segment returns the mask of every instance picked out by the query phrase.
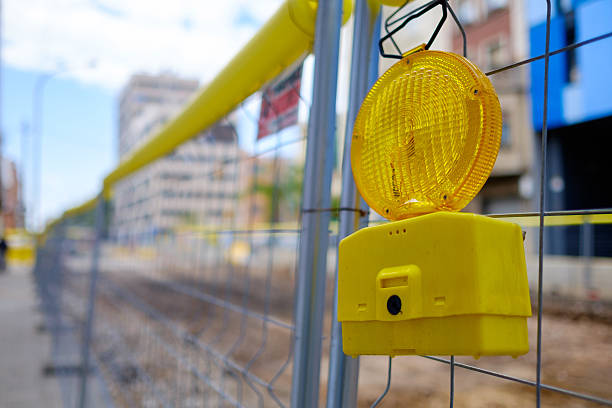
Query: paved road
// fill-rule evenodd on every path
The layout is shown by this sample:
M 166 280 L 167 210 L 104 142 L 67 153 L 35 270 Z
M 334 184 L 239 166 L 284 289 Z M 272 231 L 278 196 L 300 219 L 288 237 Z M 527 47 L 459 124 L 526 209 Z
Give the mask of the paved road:
M 37 332 L 36 327 L 43 321 L 36 307 L 36 296 L 29 271 L 12 271 L 0 274 L 0 408 L 19 408 L 42 407 L 49 408 L 62 407 L 59 383 L 57 378 L 42 376 L 42 367 L 48 362 L 51 342 L 48 334 Z

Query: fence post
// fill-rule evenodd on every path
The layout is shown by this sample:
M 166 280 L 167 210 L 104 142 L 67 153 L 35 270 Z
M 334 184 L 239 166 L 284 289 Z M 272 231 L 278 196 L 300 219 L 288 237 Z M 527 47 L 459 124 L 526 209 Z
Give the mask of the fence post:
M 53 339 L 50 362 L 52 367 L 58 364 L 58 360 L 62 331 L 62 299 L 64 279 L 64 267 L 63 262 L 64 248 L 66 240 L 66 232 L 65 219 L 54 228 L 54 231 L 46 237 L 45 250 L 40 259 L 41 263 L 40 265 L 43 282 L 42 296 L 43 302 L 43 308 L 45 315 L 45 323 Z
M 103 238 L 103 233 L 105 221 L 105 203 L 103 194 L 99 194 L 95 212 L 95 225 L 94 240 L 92 252 L 92 260 L 90 274 L 90 281 L 88 297 L 87 313 L 85 323 L 83 330 L 81 357 L 81 371 L 79 398 L 79 408 L 85 408 L 87 404 L 87 386 L 90 367 L 90 351 L 93 329 L 93 324 L 95 309 L 96 288 L 98 276 L 99 266 L 100 251 Z
M 298 259 L 298 273 L 296 293 L 294 355 L 291 401 L 291 408 L 312 408 L 318 406 L 319 382 L 322 341 L 322 329 L 325 300 L 326 270 L 330 215 L 329 208 L 331 204 L 331 181 L 334 162 L 334 145 L 336 125 L 336 99 L 340 30 L 342 14 L 342 0 L 319 0 L 318 5 L 314 47 L 315 62 L 312 105 L 309 120 L 302 198 L 302 223 Z
M 350 158 L 353 124 L 362 102 L 365 97 L 372 82 L 376 81 L 378 74 L 378 41 L 380 26 L 379 8 L 372 10 L 366 0 L 357 0 L 355 7 L 352 50 L 351 72 L 342 168 L 342 186 L 340 202 L 340 208 L 358 208 L 362 201 L 357 191 L 352 172 Z M 343 354 L 341 325 L 338 321 L 337 314 L 337 295 L 338 270 L 336 266 L 335 285 L 333 308 L 328 383 L 327 408 L 346 407 L 355 407 L 357 403 L 357 391 L 359 368 L 359 358 L 353 358 Z M 360 224 L 367 224 L 367 216 L 360 218 L 362 214 L 358 212 L 340 211 L 339 220 L 338 242 L 359 228 Z
M 591 222 L 591 216 L 586 215 L 582 217 L 582 224 L 580 228 L 580 238 L 579 242 L 581 242 L 580 254 L 583 258 L 583 288 L 588 300 L 593 300 L 594 289 L 592 281 L 592 258 L 594 255 L 594 230 L 593 225 Z

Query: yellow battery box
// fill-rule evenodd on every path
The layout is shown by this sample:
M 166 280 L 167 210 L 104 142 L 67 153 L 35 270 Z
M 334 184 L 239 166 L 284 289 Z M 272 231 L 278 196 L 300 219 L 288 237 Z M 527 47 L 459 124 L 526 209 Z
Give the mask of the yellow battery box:
M 342 240 L 339 250 L 338 319 L 342 322 L 343 350 L 347 355 L 469 355 L 477 357 L 484 355 L 507 355 L 516 356 L 528 353 L 527 318 L 532 315 L 527 277 L 522 232 L 516 224 L 469 213 L 437 212 L 363 229 Z

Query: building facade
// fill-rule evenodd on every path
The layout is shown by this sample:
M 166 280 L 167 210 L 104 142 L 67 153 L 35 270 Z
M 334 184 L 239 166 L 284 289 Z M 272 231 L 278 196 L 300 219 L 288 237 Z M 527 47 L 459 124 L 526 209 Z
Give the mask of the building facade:
M 200 226 L 213 227 L 223 223 L 232 217 L 239 188 L 238 158 L 239 154 L 235 129 L 231 120 L 226 123 L 219 123 L 192 140 L 179 146 L 171 154 L 147 166 L 135 174 L 117 184 L 114 190 L 113 215 L 110 234 L 121 243 L 145 243 L 153 241 L 161 234 L 170 234 L 180 227 Z M 118 151 L 120 160 L 124 160 L 178 113 L 198 89 L 198 81 L 178 78 L 167 74 L 156 76 L 138 74 L 132 77 L 121 94 L 119 109 L 119 132 Z
M 10 159 L 3 157 L 1 161 L 2 169 L 2 224 L 0 230 L 20 228 L 24 228 L 24 211 L 21 182 L 15 162 Z
M 612 147 L 610 132 L 612 124 L 612 81 L 609 74 L 612 64 L 612 38 L 607 38 L 581 47 L 567 50 L 550 57 L 548 93 L 548 167 L 545 186 L 548 199 L 547 211 L 612 208 L 612 192 L 609 188 L 609 152 Z M 571 44 L 593 39 L 612 31 L 612 2 L 608 0 L 553 0 L 550 30 L 550 51 L 559 50 Z M 558 227 L 548 232 L 546 251 L 550 253 L 576 255 L 584 252 L 583 227 Z M 546 30 L 546 2 L 528 2 L 527 14 L 529 26 L 530 57 L 544 55 Z M 533 126 L 536 132 L 536 147 L 540 147 L 543 117 L 544 73 L 544 61 L 540 60 L 531 64 L 531 101 Z M 612 227 L 608 225 L 593 225 L 593 236 L 588 240 L 593 243 L 592 254 L 598 256 L 612 256 Z
M 499 98 L 502 109 L 503 124 L 500 150 L 491 176 L 476 199 L 471 204 L 468 209 L 484 213 L 503 213 L 532 210 L 533 174 L 532 168 L 533 158 L 533 133 L 529 112 L 529 99 L 528 72 L 524 67 L 492 74 L 488 76 L 495 88 Z M 467 42 L 467 57 L 477 65 L 486 74 L 527 57 L 528 35 L 523 0 L 458 0 L 452 3 L 466 32 Z M 462 53 L 463 39 L 456 28 L 452 35 L 452 51 L 458 54 Z

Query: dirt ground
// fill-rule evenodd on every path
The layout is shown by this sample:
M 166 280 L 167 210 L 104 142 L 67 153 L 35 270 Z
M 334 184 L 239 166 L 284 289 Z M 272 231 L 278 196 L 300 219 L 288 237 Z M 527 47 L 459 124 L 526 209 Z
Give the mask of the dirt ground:
M 153 332 L 161 339 L 174 347 L 188 359 L 185 368 L 192 365 L 207 375 L 212 382 L 223 384 L 223 391 L 234 396 L 239 395 L 246 406 L 254 406 L 261 400 L 264 406 L 276 406 L 275 397 L 288 406 L 291 383 L 291 332 L 287 328 L 214 305 L 204 299 L 193 295 L 194 291 L 240 306 L 260 316 L 265 313 L 283 324 L 292 322 L 294 278 L 289 271 L 280 271 L 278 279 L 257 274 L 245 275 L 245 271 L 235 270 L 233 282 L 213 282 L 181 275 L 143 276 L 125 273 L 105 273 L 103 278 L 141 299 L 187 334 L 177 339 L 177 331 L 160 322 L 160 318 L 144 313 L 108 287 L 99 292 L 99 312 L 102 320 L 126 334 L 125 344 L 131 349 L 141 350 L 145 343 L 147 348 L 136 357 L 144 367 L 168 385 L 164 388 L 173 391 L 173 400 L 177 406 L 209 406 L 205 403 L 187 405 L 184 401 L 188 394 L 200 401 L 215 397 L 193 373 L 191 369 L 177 367 L 176 358 L 171 356 L 163 364 L 162 349 L 142 337 Z M 543 383 L 552 386 L 605 399 L 612 399 L 612 309 L 609 305 L 599 305 L 595 308 L 552 298 L 545 301 L 542 343 Z M 417 356 L 393 358 L 392 386 L 381 407 L 443 407 L 449 404 L 449 365 Z M 522 407 L 535 405 L 535 387 L 455 367 L 455 407 Z M 510 357 L 483 357 L 478 360 L 468 357 L 458 357 L 456 361 L 529 381 L 535 381 L 537 320 L 535 316 L 528 320 L 530 351 L 527 355 L 514 359 Z M 387 357 L 362 356 L 359 383 L 359 407 L 369 407 L 384 388 L 386 381 Z M 555 392 L 543 390 L 542 407 L 582 407 L 601 406 L 596 403 Z M 325 336 L 321 371 L 322 375 L 321 400 L 325 398 L 328 361 L 330 314 L 325 319 Z M 226 364 L 223 359 L 231 360 L 265 382 L 273 382 L 273 393 Z M 209 351 L 198 346 L 198 342 L 209 346 Z M 178 384 L 173 377 L 183 378 Z
M 542 345 L 543 383 L 562 388 L 607 399 L 612 399 L 612 326 L 604 322 L 591 320 L 583 317 L 575 320 L 570 317 L 544 314 Z M 391 390 L 381 406 L 386 407 L 438 407 L 447 406 L 449 401 L 449 365 L 419 357 L 406 357 L 394 358 Z M 535 387 L 455 367 L 455 407 L 516 407 L 535 406 Z M 468 357 L 458 357 L 455 361 L 535 382 L 536 352 L 536 318 L 532 317 L 528 323 L 530 339 L 530 351 L 527 355 L 514 359 L 510 357 L 483 357 L 478 360 Z M 362 356 L 359 387 L 359 407 L 369 407 L 384 388 L 386 378 L 387 358 Z M 542 391 L 542 407 L 588 407 L 601 405 L 550 391 Z

